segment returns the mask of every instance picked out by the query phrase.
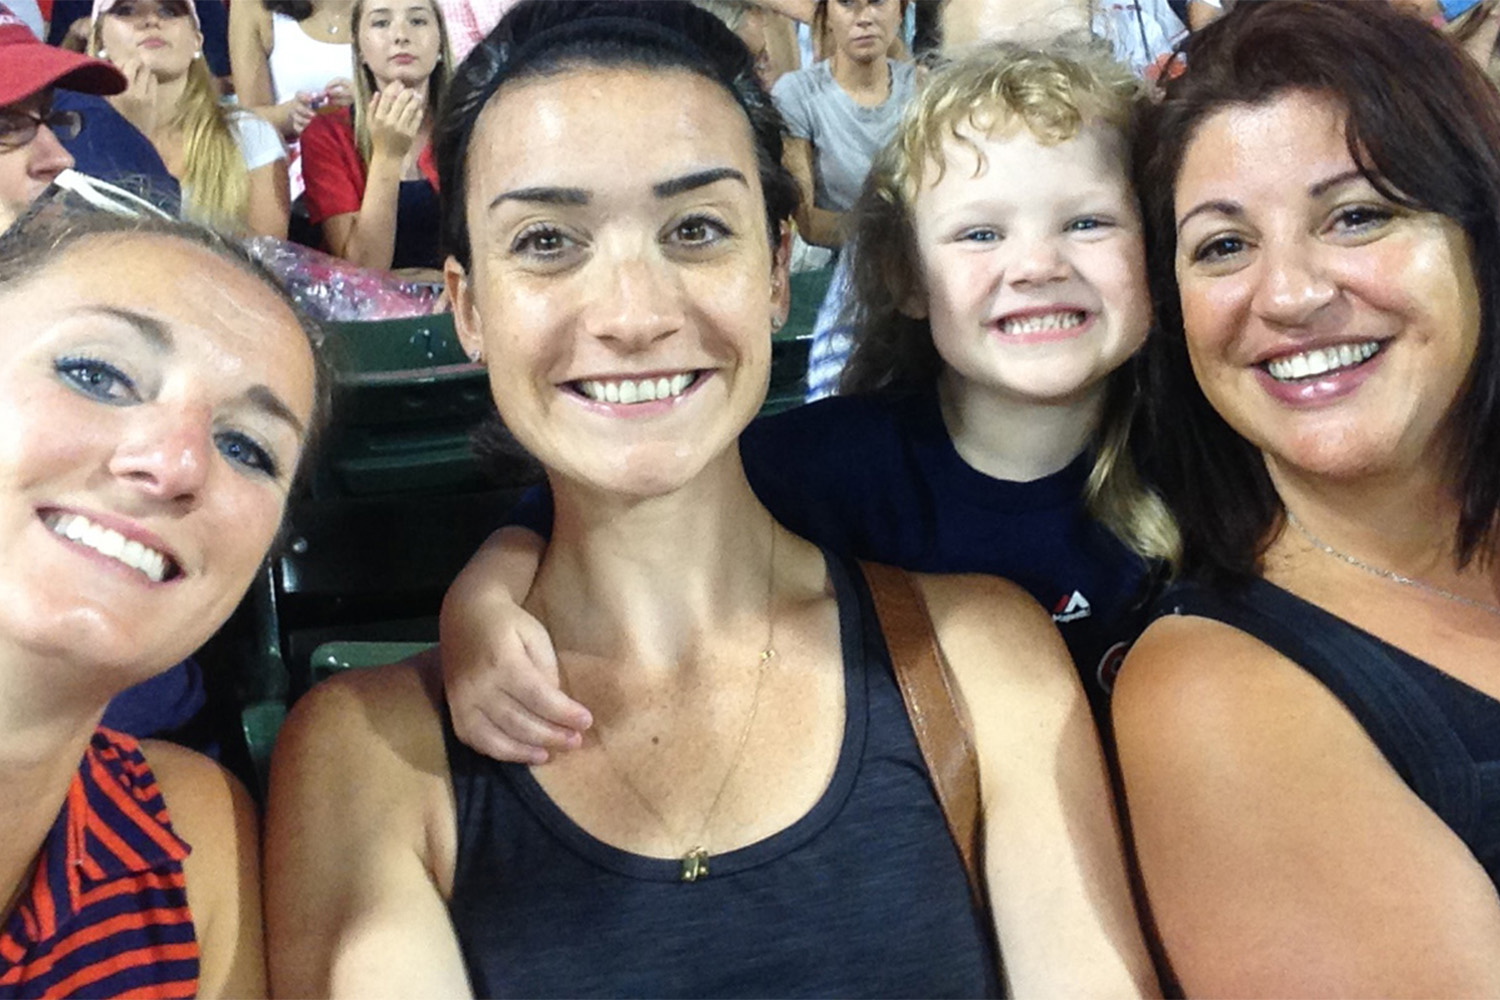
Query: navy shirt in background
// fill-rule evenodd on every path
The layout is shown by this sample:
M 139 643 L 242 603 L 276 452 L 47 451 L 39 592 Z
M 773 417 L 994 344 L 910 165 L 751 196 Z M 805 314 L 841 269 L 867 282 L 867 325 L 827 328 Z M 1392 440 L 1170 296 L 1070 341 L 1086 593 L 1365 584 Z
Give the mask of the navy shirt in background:
M 180 188 L 176 179 L 171 176 L 152 143 L 103 98 L 59 89 L 54 93 L 54 109 L 77 111 L 82 115 L 83 124 L 78 136 L 62 143 L 75 160 L 75 169 L 84 174 L 121 186 L 174 213 L 180 204 Z

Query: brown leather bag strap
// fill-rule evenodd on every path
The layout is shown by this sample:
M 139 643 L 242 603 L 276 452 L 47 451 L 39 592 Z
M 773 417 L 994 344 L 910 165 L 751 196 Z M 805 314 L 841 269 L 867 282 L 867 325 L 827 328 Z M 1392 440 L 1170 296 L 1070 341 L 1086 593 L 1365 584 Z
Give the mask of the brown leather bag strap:
M 887 645 L 898 684 L 952 838 L 959 850 L 976 907 L 984 909 L 986 897 L 980 863 L 979 782 L 977 756 L 923 598 L 907 571 L 879 564 L 861 562 L 862 568 Z

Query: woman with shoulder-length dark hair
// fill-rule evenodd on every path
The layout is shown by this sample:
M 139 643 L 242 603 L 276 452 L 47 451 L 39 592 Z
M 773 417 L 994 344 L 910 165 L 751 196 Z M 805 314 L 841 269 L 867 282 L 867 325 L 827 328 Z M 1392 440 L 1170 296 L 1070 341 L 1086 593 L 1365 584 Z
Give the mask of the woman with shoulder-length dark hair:
M 753 494 L 740 460 L 738 437 L 765 400 L 773 326 L 786 317 L 789 226 L 797 189 L 781 163 L 779 118 L 756 79 L 750 51 L 713 16 L 685 2 L 519 4 L 463 64 L 436 135 L 445 202 L 446 280 L 462 342 L 486 363 L 505 424 L 545 466 L 555 499 L 554 532 L 525 606 L 552 634 L 568 692 L 597 706 L 597 722 L 579 750 L 534 768 L 491 761 L 460 744 L 444 709 L 437 656 L 333 679 L 296 706 L 276 748 L 268 813 L 268 912 L 274 989 L 287 995 L 766 996 L 1137 994 L 1154 988 L 1118 851 L 1104 766 L 1078 679 L 1045 612 L 1018 588 L 993 578 L 915 576 L 974 731 L 987 905 L 970 893 L 858 568 L 783 529 Z
M 1150 115 L 1138 152 L 1161 332 L 1148 346 L 1158 481 L 1184 532 L 1183 579 L 1125 664 L 1112 706 L 1129 810 L 1149 901 L 1174 971 L 1188 993 L 1278 995 L 1496 995 L 1500 976 L 1500 428 L 1500 99 L 1475 64 L 1428 25 L 1379 3 L 1247 3 L 1185 43 L 1186 70 Z

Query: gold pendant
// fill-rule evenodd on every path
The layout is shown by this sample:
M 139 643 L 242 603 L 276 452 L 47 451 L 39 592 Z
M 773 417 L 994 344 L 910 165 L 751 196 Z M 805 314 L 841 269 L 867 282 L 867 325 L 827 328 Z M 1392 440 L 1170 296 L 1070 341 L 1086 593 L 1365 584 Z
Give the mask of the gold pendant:
M 699 846 L 694 846 L 681 858 L 681 881 L 686 882 L 694 882 L 709 874 L 708 860 L 709 854 L 705 849 Z

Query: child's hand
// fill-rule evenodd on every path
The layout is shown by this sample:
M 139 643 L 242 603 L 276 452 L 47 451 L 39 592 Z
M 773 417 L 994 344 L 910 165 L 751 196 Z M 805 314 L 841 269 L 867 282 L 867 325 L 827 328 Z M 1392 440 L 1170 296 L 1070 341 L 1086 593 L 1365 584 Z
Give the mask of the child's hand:
M 499 760 L 532 764 L 545 763 L 551 751 L 576 748 L 593 720 L 587 710 L 560 691 L 556 654 L 544 626 L 519 605 L 533 582 L 544 542 L 529 530 L 511 527 L 495 532 L 460 574 L 444 598 L 440 621 L 440 655 L 446 696 L 457 736 L 474 750 Z

